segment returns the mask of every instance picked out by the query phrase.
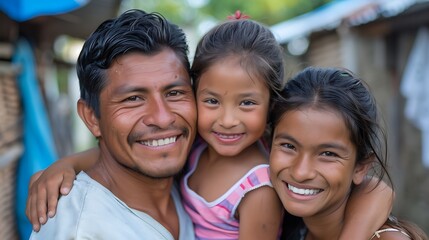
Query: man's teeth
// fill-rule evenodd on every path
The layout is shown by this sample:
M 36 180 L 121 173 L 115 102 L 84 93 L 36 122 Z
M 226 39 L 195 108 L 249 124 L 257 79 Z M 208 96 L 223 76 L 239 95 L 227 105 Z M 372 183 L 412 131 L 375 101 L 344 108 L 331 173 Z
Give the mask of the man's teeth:
M 304 195 L 314 195 L 322 191 L 319 189 L 301 189 L 293 186 L 289 184 L 288 185 L 288 189 L 293 192 L 297 194 Z
M 162 139 L 143 141 L 142 144 L 147 146 L 154 147 L 162 146 L 176 142 L 176 137 L 177 139 L 176 135 L 175 137 L 166 138 Z

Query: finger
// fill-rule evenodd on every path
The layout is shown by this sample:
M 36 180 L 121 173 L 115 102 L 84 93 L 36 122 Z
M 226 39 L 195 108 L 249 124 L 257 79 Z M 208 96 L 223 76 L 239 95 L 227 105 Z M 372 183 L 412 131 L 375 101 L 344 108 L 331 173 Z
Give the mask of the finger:
M 73 171 L 72 173 L 64 173 L 63 178 L 62 185 L 61 183 L 60 191 L 62 195 L 68 195 L 68 194 L 73 186 L 73 183 L 75 179 L 76 175 Z
M 27 207 L 26 214 L 30 221 L 32 225 L 33 230 L 37 233 L 40 229 L 40 225 L 39 220 L 37 215 L 36 206 L 36 201 L 37 197 L 34 197 L 30 194 L 27 200 Z
M 49 185 L 47 189 L 47 214 L 49 218 L 51 218 L 55 215 L 59 197 L 60 197 L 60 191 L 59 193 L 60 186 L 58 185 Z
M 35 205 L 36 209 L 35 210 L 37 213 L 37 218 L 40 224 L 42 224 L 46 223 L 47 219 L 46 212 L 47 214 L 47 194 L 46 189 L 47 188 L 39 186 L 42 184 L 38 184 L 37 189 L 38 195 L 37 193 L 37 198 L 35 201 Z

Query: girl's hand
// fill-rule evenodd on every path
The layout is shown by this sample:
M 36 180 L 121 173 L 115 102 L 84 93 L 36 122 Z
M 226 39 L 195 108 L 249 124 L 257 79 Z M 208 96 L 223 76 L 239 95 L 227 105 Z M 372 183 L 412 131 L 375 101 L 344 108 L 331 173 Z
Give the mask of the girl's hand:
M 76 176 L 75 169 L 68 162 L 58 161 L 45 170 L 35 173 L 30 180 L 29 190 L 26 207 L 26 215 L 33 226 L 34 231 L 39 231 L 41 224 L 46 223 L 48 217 L 52 218 L 55 214 L 58 201 L 60 194 L 67 195 L 70 191 L 73 185 L 73 182 Z

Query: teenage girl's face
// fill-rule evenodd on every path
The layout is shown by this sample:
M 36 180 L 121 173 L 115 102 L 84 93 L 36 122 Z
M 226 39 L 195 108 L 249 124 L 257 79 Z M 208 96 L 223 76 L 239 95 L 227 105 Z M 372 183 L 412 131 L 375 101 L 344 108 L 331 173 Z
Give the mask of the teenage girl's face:
M 268 89 L 264 83 L 264 79 L 249 75 L 240 65 L 238 58 L 230 57 L 211 66 L 201 75 L 196 93 L 197 98 L 198 120 L 198 131 L 201 136 L 215 152 L 223 156 L 235 156 L 257 141 L 264 133 L 268 111 L 270 94 Z
M 356 148 L 350 139 L 350 133 L 342 117 L 337 111 L 322 109 L 307 108 L 289 111 L 285 113 L 275 129 L 273 135 L 273 143 L 270 155 L 270 162 L 271 180 L 286 210 L 294 215 L 302 217 L 325 217 L 335 213 L 342 214 L 350 191 L 352 182 L 359 185 L 366 173 L 364 166 L 356 165 Z

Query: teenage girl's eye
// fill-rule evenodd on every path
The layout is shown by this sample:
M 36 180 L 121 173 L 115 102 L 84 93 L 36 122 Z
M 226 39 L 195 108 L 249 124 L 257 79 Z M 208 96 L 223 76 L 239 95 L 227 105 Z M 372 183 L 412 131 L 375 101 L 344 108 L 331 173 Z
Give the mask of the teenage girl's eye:
M 322 156 L 333 157 L 338 157 L 338 155 L 336 153 L 328 151 L 326 151 L 321 154 Z
M 212 105 L 218 104 L 218 101 L 216 99 L 212 98 L 204 100 L 204 102 L 210 104 L 214 104 Z
M 289 143 L 283 143 L 285 144 L 280 144 L 285 148 L 295 150 L 295 149 L 294 145 L 293 145 Z
M 240 105 L 245 106 L 255 105 L 256 103 L 252 101 L 248 100 L 245 100 L 241 102 Z

